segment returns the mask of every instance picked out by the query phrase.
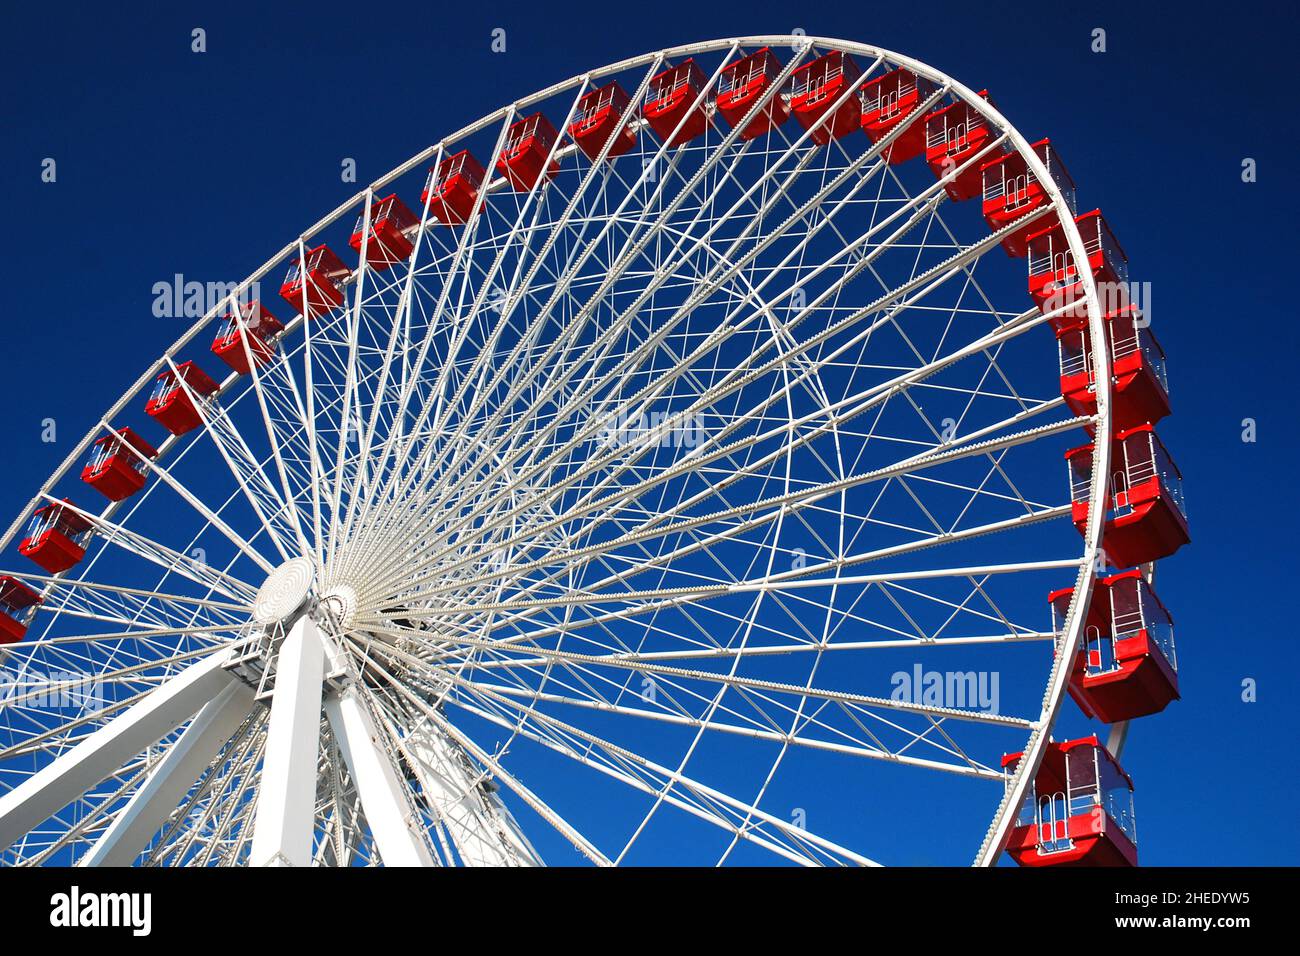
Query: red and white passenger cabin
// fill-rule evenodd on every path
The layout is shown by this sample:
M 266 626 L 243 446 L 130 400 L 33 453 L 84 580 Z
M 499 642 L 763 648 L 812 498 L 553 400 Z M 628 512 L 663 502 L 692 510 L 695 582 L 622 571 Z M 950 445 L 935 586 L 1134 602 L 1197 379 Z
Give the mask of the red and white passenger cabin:
M 1095 735 L 1068 741 L 1048 743 L 1038 771 L 1007 842 L 1007 852 L 1020 866 L 1049 867 L 1137 866 L 1137 843 L 1132 781 Z M 1016 753 L 1003 756 L 1003 768 L 1012 773 L 1024 754 Z
M 1085 715 L 1109 724 L 1157 714 L 1179 697 L 1176 650 L 1172 618 L 1138 568 L 1099 578 L 1094 585 L 1080 651 L 1072 667 L 1068 692 Z M 1074 588 L 1065 588 L 1049 595 L 1056 632 L 1060 638 Z
M 1082 282 L 1062 226 L 1058 223 L 1031 234 L 1027 239 L 1028 257 L 1028 288 L 1030 296 L 1043 314 L 1065 310 L 1051 320 L 1056 327 L 1086 316 Z M 1099 210 L 1095 209 L 1075 219 L 1082 239 L 1088 268 L 1098 286 L 1098 294 L 1104 312 L 1127 304 L 1128 259 Z
M 792 76 L 790 111 L 805 130 L 812 130 L 810 140 L 819 145 L 825 145 L 860 128 L 862 107 L 860 96 L 854 91 L 862 71 L 851 55 L 842 51 L 831 51 L 798 68 Z
M 905 127 L 882 153 L 884 158 L 890 165 L 898 165 L 921 156 L 926 150 L 926 117 L 919 112 L 920 105 L 933 94 L 936 88 L 933 83 L 904 68 L 898 68 L 866 83 L 862 89 L 861 126 L 873 144 L 878 144 L 899 126 Z
M 547 166 L 548 159 L 552 154 L 559 134 L 555 127 L 543 113 L 537 112 L 515 122 L 507 132 L 506 143 L 496 164 L 497 172 L 504 177 L 511 189 L 517 192 L 526 192 L 532 189 L 542 177 L 544 171 L 548 179 L 554 177 L 559 170 L 559 163 L 553 159 Z
M 159 375 L 146 406 L 147 414 L 174 435 L 183 435 L 199 427 L 204 420 L 195 399 L 201 402 L 218 392 L 220 386 L 192 361 L 187 361 L 173 369 L 169 368 Z
M 707 109 L 708 103 L 700 94 L 707 84 L 707 78 L 693 58 L 688 58 L 675 66 L 669 66 L 651 79 L 642 115 L 657 137 L 672 147 L 680 146 L 704 134 L 711 124 Z
M 1118 567 L 1136 567 L 1170 556 L 1190 541 L 1183 496 L 1181 474 L 1151 425 L 1143 424 L 1118 432 L 1114 440 L 1107 494 L 1102 546 L 1112 565 Z M 1095 442 L 1066 451 L 1070 476 L 1073 521 L 1080 534 L 1086 534 Z
M 112 434 L 100 437 L 93 444 L 91 457 L 82 470 L 81 479 L 110 501 L 121 501 L 142 489 L 146 482 L 147 462 L 158 458 L 158 451 L 131 428 L 125 427 Z
M 40 594 L 18 578 L 4 574 L 0 579 L 0 645 L 17 643 L 24 638 L 43 599 Z
M 624 122 L 630 103 L 630 97 L 616 80 L 583 95 L 577 104 L 573 119 L 568 128 L 568 135 L 590 161 L 596 162 L 608 142 L 607 158 L 625 154 L 637 144 L 637 134 L 630 121 Z
M 466 149 L 446 157 L 430 170 L 430 174 L 421 196 L 421 203 L 427 203 L 430 217 L 447 226 L 462 225 L 469 221 L 476 207 L 486 174 L 483 165 Z
M 307 251 L 305 257 L 305 267 L 297 257 L 292 262 L 280 290 L 281 297 L 297 312 L 309 318 L 323 315 L 342 304 L 345 298 L 340 284 L 351 275 L 351 271 L 327 245 L 321 244 Z
M 284 329 L 284 325 L 259 302 L 255 300 L 238 306 L 239 317 L 233 310 L 222 317 L 218 332 L 211 346 L 211 351 L 221 359 L 231 370 L 239 374 L 250 374 L 249 354 L 260 369 L 274 359 L 277 339 Z
M 93 524 L 81 514 L 69 507 L 66 498 L 64 503 L 51 503 L 38 508 L 33 514 L 19 548 L 20 554 L 34 562 L 49 574 L 60 574 L 81 562 L 93 531 Z
M 366 229 L 367 213 L 363 207 L 354 226 L 349 245 L 360 256 L 364 250 L 367 264 L 374 270 L 383 271 L 408 258 L 414 247 L 407 233 L 418 225 L 420 219 L 395 193 L 372 201 L 369 213 L 369 230 Z
M 738 60 L 724 68 L 719 77 L 715 102 L 718 113 L 731 128 L 739 127 L 755 111 L 742 130 L 738 138 L 743 141 L 761 136 L 782 125 L 789 117 L 789 105 L 779 91 L 768 93 L 783 68 L 780 60 L 770 48 L 766 47 Z
M 1138 307 L 1129 304 L 1108 313 L 1104 319 L 1112 370 L 1111 413 L 1112 427 L 1116 432 L 1142 424 L 1154 424 L 1171 413 L 1165 354 Z M 1070 409 L 1078 416 L 1091 416 L 1097 413 L 1095 363 L 1089 327 L 1082 319 L 1057 329 L 1061 393 Z
M 1012 151 L 987 160 L 981 165 L 982 189 L 982 213 L 991 231 L 996 232 L 1038 209 L 1050 204 L 1050 196 L 1019 151 Z M 1033 152 L 1047 169 L 1052 181 L 1060 192 L 1072 214 L 1076 213 L 1076 188 L 1074 182 L 1049 139 L 1045 138 L 1031 145 Z M 1022 258 L 1028 255 L 1028 239 L 1033 234 L 1059 225 L 1059 219 L 1054 211 L 1012 232 L 1002 242 L 1003 249 L 1013 258 Z
M 926 118 L 926 161 L 935 177 L 941 180 L 960 169 L 945 185 L 945 190 L 953 201 L 962 201 L 981 195 L 983 180 L 981 167 L 989 160 L 1002 154 L 1002 146 L 992 146 L 997 134 L 984 117 L 973 105 L 961 100 L 931 112 Z M 988 100 L 988 91 L 980 91 L 979 96 Z

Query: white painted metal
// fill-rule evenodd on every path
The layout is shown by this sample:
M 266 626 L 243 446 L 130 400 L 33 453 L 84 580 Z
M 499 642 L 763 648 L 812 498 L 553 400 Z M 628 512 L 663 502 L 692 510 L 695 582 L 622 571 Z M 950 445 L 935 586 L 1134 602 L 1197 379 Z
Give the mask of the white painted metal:
M 541 866 L 540 858 L 500 800 L 488 790 L 489 778 L 473 769 L 472 764 L 462 750 L 451 743 L 425 720 L 420 720 L 403 739 L 401 746 L 418 780 L 421 791 L 450 835 L 464 864 L 470 866 Z
M 325 652 L 317 627 L 310 617 L 304 615 L 294 623 L 278 653 L 264 761 L 258 786 L 258 800 L 249 863 L 256 866 L 307 866 L 311 862 L 315 818 Z
M 238 681 L 229 681 L 223 690 L 199 711 L 176 743 L 166 750 L 145 781 L 77 865 L 85 867 L 129 866 L 178 805 L 203 771 L 249 716 L 255 705 L 252 688 Z
M 1122 755 L 1130 727 L 1130 721 L 1121 721 L 1112 725 L 1106 743 L 1106 749 L 1118 760 Z
M 404 784 L 394 767 L 392 755 L 385 746 L 368 708 L 354 684 L 349 683 L 340 693 L 329 696 L 323 705 L 341 752 L 356 784 L 363 811 L 381 859 L 386 866 L 433 866 L 434 860 L 424 840 L 421 823 L 408 799 Z
M 156 690 L 0 798 L 0 849 L 11 845 L 24 834 L 118 770 L 128 760 L 153 745 L 181 725 L 229 685 L 232 679 L 224 667 L 228 654 L 222 650 L 194 664 Z

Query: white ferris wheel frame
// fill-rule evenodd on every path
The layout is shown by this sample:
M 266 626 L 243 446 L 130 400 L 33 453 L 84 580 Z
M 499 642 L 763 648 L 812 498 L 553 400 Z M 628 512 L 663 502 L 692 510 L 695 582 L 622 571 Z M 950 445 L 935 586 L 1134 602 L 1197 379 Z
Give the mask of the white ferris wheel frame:
M 135 857 L 122 849 L 142 839 L 161 806 L 173 807 L 186 788 L 176 789 L 217 737 L 229 738 L 250 704 L 251 692 L 237 681 L 224 679 L 226 650 L 208 657 L 159 688 L 127 724 L 126 743 L 114 738 L 125 729 L 113 721 L 94 735 L 104 745 L 97 749 L 80 746 L 18 789 L 0 797 L 0 844 L 8 842 L 76 796 L 71 791 L 105 770 L 110 760 L 124 758 L 196 715 L 166 763 L 181 770 L 170 783 L 166 773 L 155 774 L 82 865 L 126 864 Z M 495 111 L 407 160 L 337 206 L 240 283 L 231 303 L 289 257 L 302 255 L 313 236 L 362 205 L 368 218 L 372 199 L 386 185 L 423 164 L 450 154 L 454 144 L 497 123 L 522 115 L 530 105 L 613 74 L 675 58 L 731 50 L 769 46 L 805 52 L 838 50 L 911 71 L 977 111 L 1018 152 L 1049 198 L 1076 264 L 1087 262 L 1087 252 L 1069 204 L 1030 142 L 986 99 L 948 75 L 920 61 L 875 46 L 831 38 L 796 35 L 765 35 L 694 43 L 636 56 L 571 78 Z M 288 635 L 272 706 L 263 787 L 279 797 L 259 805 L 252 860 L 269 863 L 310 859 L 310 832 L 302 829 L 314 797 L 315 768 L 293 760 L 307 736 L 315 735 L 332 653 L 328 639 L 304 616 Z M 1100 561 L 1106 484 L 1110 463 L 1111 356 L 1105 348 L 1094 349 L 1096 392 L 1095 437 L 1088 516 L 1078 576 L 1038 716 L 1031 724 L 1028 742 L 983 839 L 974 864 L 994 865 L 1035 776 L 1066 695 L 1072 661 L 1078 651 Z M 373 745 L 372 716 L 346 688 L 323 703 L 357 783 L 370 828 L 386 862 L 428 865 L 427 853 L 410 832 L 410 815 L 392 766 Z M 0 538 L 0 549 L 8 547 L 32 510 L 51 501 L 53 489 L 155 376 L 176 366 L 177 356 L 228 308 L 225 300 L 201 317 L 165 351 L 79 441 Z M 477 827 L 484 849 L 477 863 L 540 863 L 521 833 L 509 827 L 488 834 L 478 819 L 460 822 L 467 843 Z M 1106 342 L 1103 314 L 1094 277 L 1088 268 L 1078 271 L 1091 341 Z M 426 783 L 447 772 L 448 754 L 437 754 L 437 734 L 425 738 L 418 769 Z M 111 502 L 95 520 L 106 521 L 117 506 Z M 288 333 L 305 324 L 300 316 L 286 325 Z M 149 472 L 169 481 L 165 469 L 149 466 Z M 161 457 L 177 439 L 170 436 L 160 447 Z M 220 383 L 223 392 L 237 375 Z

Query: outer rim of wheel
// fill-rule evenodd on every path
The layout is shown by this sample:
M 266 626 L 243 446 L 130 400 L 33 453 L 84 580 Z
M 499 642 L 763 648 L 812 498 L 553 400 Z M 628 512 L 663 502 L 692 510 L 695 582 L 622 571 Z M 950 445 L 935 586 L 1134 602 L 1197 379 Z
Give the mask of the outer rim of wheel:
M 745 47 L 817 48 L 842 51 L 904 67 L 933 82 L 948 87 L 949 93 L 981 114 L 993 126 L 1000 130 L 1036 177 L 1056 213 L 1076 264 L 1087 260 L 1083 239 L 1062 193 L 1027 139 L 986 99 L 948 75 L 916 59 L 875 46 L 834 38 L 773 34 L 703 41 L 645 53 L 576 75 L 498 109 L 423 150 L 357 192 L 285 246 L 239 284 L 233 293 L 198 319 L 168 347 L 101 417 L 105 423 L 114 420 L 169 363 L 241 294 L 291 256 L 312 237 L 366 201 L 366 197 L 461 140 L 505 118 L 509 114 L 563 92 L 583 82 L 651 63 L 658 57 L 687 56 Z M 1081 565 L 1043 697 L 1041 709 L 1019 761 L 981 843 L 975 865 L 996 865 L 1011 827 L 1035 777 L 1068 689 L 1070 669 L 1065 665 L 1078 654 L 1099 563 L 1105 512 L 1103 505 L 1111 452 L 1111 357 L 1107 349 L 1094 349 L 1097 412 L 1088 516 Z M 96 423 L 74 447 L 0 537 L 0 551 L 9 546 L 27 518 L 84 455 L 103 429 Z M 1090 341 L 1105 342 L 1104 318 L 1091 269 L 1077 269 L 1086 307 Z M 177 439 L 171 435 L 158 448 L 161 458 Z M 233 374 L 222 383 L 221 394 L 239 375 Z M 109 503 L 100 514 L 107 517 L 119 503 Z M 297 321 L 287 331 L 296 331 Z

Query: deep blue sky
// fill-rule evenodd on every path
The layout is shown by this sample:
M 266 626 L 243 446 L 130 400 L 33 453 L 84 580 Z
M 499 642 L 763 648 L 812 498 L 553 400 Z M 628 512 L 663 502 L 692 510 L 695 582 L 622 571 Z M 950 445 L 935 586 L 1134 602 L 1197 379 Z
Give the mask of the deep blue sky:
M 152 285 L 177 273 L 203 280 L 238 280 L 357 187 L 339 182 L 342 157 L 355 157 L 362 183 L 508 100 L 623 56 L 698 39 L 791 30 L 863 41 L 915 56 L 994 96 L 1023 133 L 1053 137 L 1091 206 L 1106 208 L 1139 278 L 1153 283 L 1152 312 L 1169 357 L 1176 415 L 1159 429 L 1185 472 L 1194 545 L 1162 565 L 1158 591 L 1177 619 L 1184 700 L 1136 728 L 1124 761 L 1137 782 L 1142 859 L 1148 864 L 1295 863 L 1300 855 L 1289 799 L 1300 780 L 1296 767 L 1295 522 L 1297 313 L 1294 295 L 1297 136 L 1289 73 L 1296 23 L 1280 4 L 1081 4 L 752 2 L 743 3 L 316 4 L 22 4 L 0 13 L 0 173 L 7 224 L 0 247 L 0 325 L 6 333 L 0 396 L 6 432 L 0 498 L 4 521 L 180 326 L 151 316 Z M 63 441 L 40 444 L 40 421 L 55 417 Z M 208 53 L 190 53 L 190 30 L 207 29 Z M 58 160 L 58 184 L 39 182 L 44 157 Z M 1242 158 L 1257 159 L 1259 182 L 1241 182 Z M 1242 679 L 1258 680 L 1258 703 L 1241 702 Z M 507 54 L 490 52 L 490 32 L 507 30 Z M 1090 33 L 1105 28 L 1109 51 L 1091 53 Z M 1258 421 L 1258 442 L 1242 443 L 1242 419 Z

